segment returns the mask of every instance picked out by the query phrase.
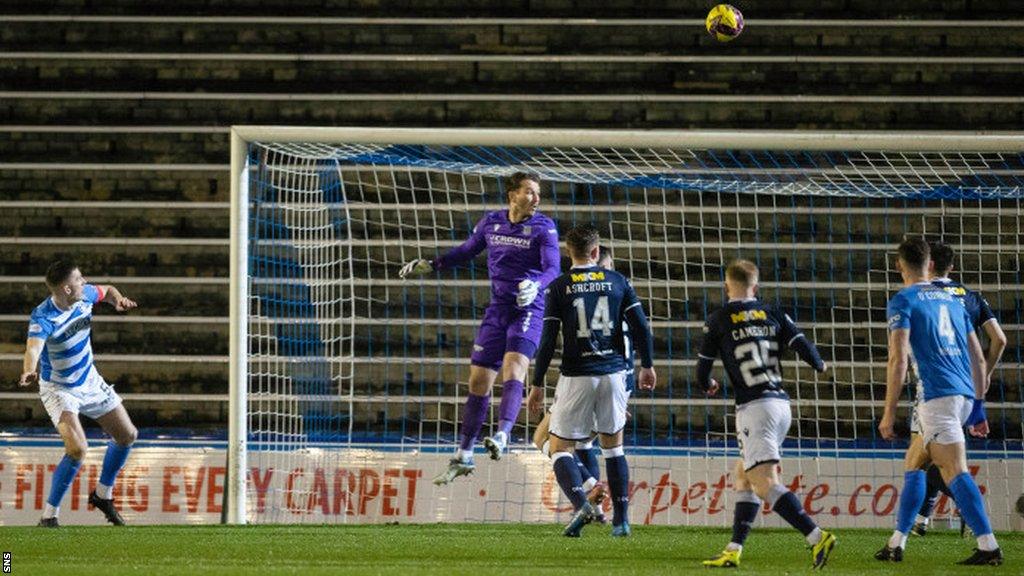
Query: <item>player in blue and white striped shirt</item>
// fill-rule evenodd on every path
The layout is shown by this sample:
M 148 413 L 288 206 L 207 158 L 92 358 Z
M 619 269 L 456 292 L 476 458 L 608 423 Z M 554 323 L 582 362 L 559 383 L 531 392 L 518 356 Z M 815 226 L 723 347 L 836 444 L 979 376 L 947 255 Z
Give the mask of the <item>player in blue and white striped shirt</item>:
M 939 468 L 944 481 L 949 488 L 964 520 L 977 537 L 978 546 L 973 555 L 959 563 L 969 565 L 999 565 L 1004 560 L 989 522 L 979 489 L 967 468 L 963 425 L 970 426 L 976 435 L 987 435 L 988 427 L 984 409 L 984 396 L 986 385 L 986 363 L 970 314 L 960 299 L 944 289 L 929 282 L 930 247 L 922 238 L 910 238 L 901 243 L 897 262 L 905 287 L 890 299 L 887 310 L 889 329 L 889 353 L 885 407 L 879 430 L 884 439 L 893 440 L 897 404 L 903 387 L 912 350 L 924 392 L 924 400 L 918 411 L 922 436 L 928 456 Z M 880 561 L 902 561 L 908 534 L 925 497 L 926 475 L 923 469 L 906 470 L 899 501 L 895 531 L 885 546 L 874 555 Z
M 47 411 L 63 440 L 66 453 L 54 471 L 51 488 L 40 526 L 57 528 L 60 503 L 78 472 L 87 449 L 87 439 L 78 417 L 79 412 L 93 419 L 114 439 L 108 445 L 98 486 L 89 496 L 89 503 L 102 511 L 109 522 L 118 526 L 125 524 L 113 503 L 113 485 L 137 436 L 137 432 L 115 391 L 101 378 L 94 365 L 90 338 L 93 303 L 106 302 L 122 313 L 138 306 L 112 286 L 87 284 L 76 264 L 66 259 L 50 265 L 45 280 L 52 295 L 35 308 L 31 314 L 20 385 L 25 387 L 38 381 L 41 398 Z

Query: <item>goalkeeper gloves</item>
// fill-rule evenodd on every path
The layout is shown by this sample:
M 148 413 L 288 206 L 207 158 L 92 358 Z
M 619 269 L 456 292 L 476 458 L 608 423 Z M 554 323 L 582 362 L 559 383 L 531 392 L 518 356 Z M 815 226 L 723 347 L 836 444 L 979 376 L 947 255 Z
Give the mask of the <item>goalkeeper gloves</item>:
M 529 279 L 525 279 L 518 284 L 517 303 L 519 308 L 524 308 L 532 304 L 538 295 L 540 284 L 537 282 Z
M 409 262 L 402 267 L 399 273 L 400 278 L 404 279 L 410 276 L 414 276 L 426 274 L 434 271 L 431 261 L 423 259 L 416 259 Z
M 974 403 L 971 411 L 965 423 L 968 426 L 975 426 L 987 420 L 987 418 L 984 407 L 984 399 L 974 399 Z

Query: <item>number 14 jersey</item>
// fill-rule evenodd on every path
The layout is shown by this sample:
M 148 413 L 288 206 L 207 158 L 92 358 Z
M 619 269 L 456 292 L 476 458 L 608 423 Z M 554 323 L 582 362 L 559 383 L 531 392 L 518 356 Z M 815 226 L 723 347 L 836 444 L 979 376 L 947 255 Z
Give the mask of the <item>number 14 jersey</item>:
M 742 300 L 732 300 L 708 317 L 704 327 L 704 340 L 699 356 L 709 360 L 721 358 L 730 382 L 734 387 L 737 405 L 765 398 L 789 399 L 782 387 L 783 376 L 780 359 L 783 352 L 804 335 L 789 316 L 779 311 L 775 307 L 755 299 Z

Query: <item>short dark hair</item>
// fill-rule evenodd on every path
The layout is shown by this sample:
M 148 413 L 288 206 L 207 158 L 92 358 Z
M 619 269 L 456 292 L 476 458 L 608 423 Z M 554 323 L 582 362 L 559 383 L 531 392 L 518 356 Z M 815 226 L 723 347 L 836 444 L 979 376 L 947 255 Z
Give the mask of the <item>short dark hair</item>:
M 539 185 L 541 181 L 539 177 L 530 173 L 520 171 L 514 173 L 508 178 L 505 190 L 506 196 L 506 201 L 508 201 L 510 194 L 521 187 L 522 183 L 525 181 L 531 181 L 535 182 Z
M 587 255 L 594 247 L 599 245 L 600 237 L 598 230 L 593 224 L 580 224 L 573 227 L 568 233 L 566 237 L 566 242 L 570 255 L 579 258 Z
M 56 287 L 65 283 L 73 271 L 79 267 L 71 258 L 62 258 L 50 264 L 46 273 L 46 284 L 52 287 Z
M 927 242 L 921 237 L 906 237 L 898 248 L 898 255 L 905 263 L 913 267 L 920 269 L 924 268 L 930 257 L 930 248 Z
M 743 259 L 736 259 L 729 263 L 726 269 L 726 279 L 743 285 L 749 288 L 757 283 L 759 276 L 759 271 L 757 267 L 753 262 Z
M 950 270 L 953 265 L 954 256 L 955 256 L 953 248 L 941 241 L 935 241 L 930 244 L 930 251 L 931 259 L 934 264 L 935 272 L 939 274 L 944 274 Z

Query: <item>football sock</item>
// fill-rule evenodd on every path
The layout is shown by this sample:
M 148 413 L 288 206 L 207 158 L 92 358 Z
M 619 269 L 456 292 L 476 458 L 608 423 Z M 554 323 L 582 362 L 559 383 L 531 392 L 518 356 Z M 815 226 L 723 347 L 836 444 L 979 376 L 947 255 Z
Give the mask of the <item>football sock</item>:
M 100 479 L 97 489 L 97 495 L 105 499 L 111 499 L 114 484 L 119 473 L 123 467 L 131 450 L 131 446 L 122 446 L 112 441 L 108 443 L 106 452 L 104 457 Z M 100 491 L 102 487 L 103 492 Z
M 592 477 L 598 480 L 600 479 L 600 468 L 597 456 L 592 448 L 583 449 L 577 448 L 575 451 L 575 455 L 581 467 L 585 468 L 587 472 L 586 476 Z
M 504 382 L 501 397 L 499 409 L 499 430 L 506 434 L 506 443 L 511 436 L 512 429 L 518 417 L 523 400 L 524 383 L 518 380 L 509 380 Z
M 903 473 L 903 488 L 899 495 L 899 506 L 896 510 L 896 531 L 904 535 L 909 534 L 913 524 L 913 520 L 917 516 L 925 497 L 925 492 L 928 488 L 928 483 L 924 470 L 908 470 Z M 896 547 L 891 544 L 893 539 L 891 537 L 889 547 Z
M 628 522 L 629 484 L 629 470 L 622 445 L 611 449 L 601 449 L 605 460 L 608 486 L 611 495 L 613 510 L 613 525 L 620 525 Z
M 579 510 L 587 500 L 582 486 L 582 480 L 578 469 L 570 452 L 556 452 L 552 457 L 555 476 L 558 483 L 563 492 L 568 498 L 572 504 L 574 510 Z
M 488 412 L 490 399 L 490 394 L 482 396 L 470 393 L 467 397 L 464 411 L 462 424 L 460 432 L 460 448 L 463 461 L 471 459 L 472 451 L 474 444 Z M 470 457 L 466 458 L 467 450 Z
M 777 513 L 788 523 L 802 533 L 811 545 L 816 544 L 820 537 L 820 530 L 806 512 L 797 498 L 788 488 L 780 484 L 775 484 L 770 488 L 768 496 L 773 511 Z
M 44 517 L 51 517 L 56 516 L 59 511 L 60 504 L 81 466 L 81 461 L 75 460 L 65 454 L 59 463 L 53 473 L 51 488 L 47 500 L 47 504 L 53 508 L 52 516 L 46 516 L 44 512 Z M 48 508 L 46 512 L 50 511 Z
M 734 510 L 733 533 L 729 549 L 741 549 L 751 530 L 762 505 L 762 501 L 758 498 L 754 492 L 748 490 L 737 493 L 735 509 Z
M 964 520 L 978 538 L 979 549 L 989 551 L 997 548 L 989 521 L 985 512 L 981 494 L 974 480 L 968 472 L 962 472 L 949 482 L 949 488 L 953 492 L 955 501 Z M 983 536 L 989 536 L 992 538 L 985 538 L 983 543 Z

